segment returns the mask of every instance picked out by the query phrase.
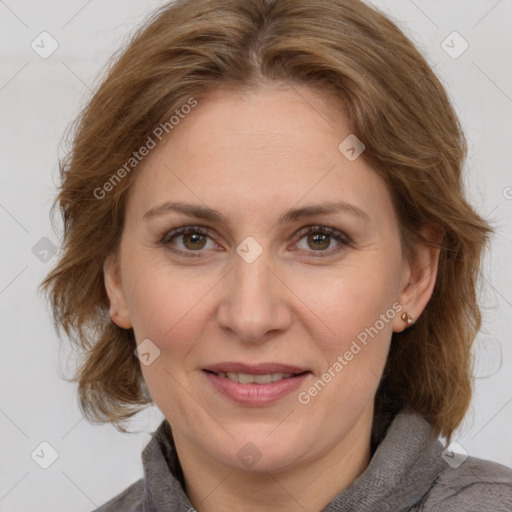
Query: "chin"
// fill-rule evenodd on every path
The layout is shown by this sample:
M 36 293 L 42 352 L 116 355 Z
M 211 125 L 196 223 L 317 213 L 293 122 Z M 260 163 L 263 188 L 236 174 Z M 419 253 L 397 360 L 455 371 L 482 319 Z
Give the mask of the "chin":
M 235 438 L 226 443 L 208 447 L 204 446 L 204 449 L 220 462 L 238 470 L 247 470 L 257 472 L 278 472 L 289 468 L 305 457 L 308 447 L 304 440 L 308 438 L 303 432 L 295 431 L 291 432 L 288 427 L 276 427 L 279 423 L 270 427 L 266 425 L 242 425 L 237 429 L 231 429 L 230 432 Z M 219 447 L 228 449 L 219 451 Z M 209 448 L 213 449 L 212 453 Z

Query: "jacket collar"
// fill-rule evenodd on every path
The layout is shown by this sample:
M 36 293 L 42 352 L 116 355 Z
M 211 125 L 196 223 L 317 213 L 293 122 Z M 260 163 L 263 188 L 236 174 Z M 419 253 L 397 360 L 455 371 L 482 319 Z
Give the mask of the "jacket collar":
M 377 448 L 364 472 L 347 488 L 338 494 L 330 504 L 325 508 L 323 512 L 391 512 L 406 511 L 422 500 L 430 489 L 438 475 L 447 466 L 440 454 L 444 449 L 442 444 L 432 433 L 430 425 L 420 414 L 404 411 L 397 414 Z
M 380 431 L 384 439 L 376 439 L 377 445 L 367 468 L 349 487 L 342 491 L 324 508 L 324 512 L 379 512 L 407 510 L 427 493 L 433 482 L 445 465 L 441 456 L 444 446 L 433 435 L 429 424 L 423 417 L 415 413 L 403 411 L 395 416 L 388 428 Z M 143 512 L 166 512 L 194 510 L 184 491 L 183 477 L 168 422 L 164 420 L 157 429 L 142 454 L 144 473 L 144 489 Z

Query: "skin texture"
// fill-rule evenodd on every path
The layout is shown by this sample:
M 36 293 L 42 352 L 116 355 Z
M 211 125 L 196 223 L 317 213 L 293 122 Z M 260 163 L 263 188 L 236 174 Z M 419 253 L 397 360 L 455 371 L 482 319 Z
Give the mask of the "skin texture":
M 298 392 L 306 390 L 350 348 L 352 341 L 397 302 L 415 319 L 421 314 L 433 291 L 439 250 L 419 246 L 414 264 L 403 260 L 397 221 L 386 184 L 361 157 L 350 162 L 337 147 L 352 131 L 338 100 L 332 94 L 305 86 L 264 85 L 261 89 L 236 93 L 216 89 L 203 99 L 142 162 L 128 199 L 123 232 L 118 252 L 105 260 L 105 283 L 111 304 L 111 319 L 123 328 L 133 327 L 137 343 L 149 338 L 160 350 L 160 356 L 141 369 L 154 402 L 170 422 L 192 505 L 199 511 L 228 510 L 320 510 L 363 471 L 370 460 L 370 437 L 375 393 L 384 367 L 393 331 L 401 331 L 407 326 L 398 312 L 308 404 L 298 402 Z M 210 364 L 227 361 L 276 362 L 300 366 L 311 371 L 300 389 L 267 406 L 238 405 L 216 392 L 201 370 Z M 347 212 L 317 215 L 281 224 L 277 220 L 285 210 L 342 199 L 366 212 L 367 222 Z M 179 201 L 216 209 L 228 219 L 228 225 L 171 212 L 143 220 L 145 212 L 167 201 Z M 300 231 L 307 226 L 328 226 L 351 238 L 348 246 L 332 236 L 317 240 Z M 167 238 L 167 244 L 159 243 L 166 232 L 181 226 L 201 226 L 211 229 L 209 236 L 192 239 L 185 234 Z M 254 237 L 263 252 L 250 264 L 235 251 L 246 237 Z M 262 456 L 250 469 L 236 455 L 250 441 Z M 189 251 L 180 256 L 169 249 Z

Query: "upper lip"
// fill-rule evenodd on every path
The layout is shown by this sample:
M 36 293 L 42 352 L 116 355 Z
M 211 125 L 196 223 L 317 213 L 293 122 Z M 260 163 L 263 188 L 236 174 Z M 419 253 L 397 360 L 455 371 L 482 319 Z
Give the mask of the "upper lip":
M 250 364 L 239 362 L 223 362 L 215 364 L 209 365 L 203 369 L 217 373 L 223 372 L 240 373 L 255 375 L 260 375 L 274 373 L 282 373 L 299 374 L 308 371 L 306 368 L 285 364 L 270 362 L 255 364 Z

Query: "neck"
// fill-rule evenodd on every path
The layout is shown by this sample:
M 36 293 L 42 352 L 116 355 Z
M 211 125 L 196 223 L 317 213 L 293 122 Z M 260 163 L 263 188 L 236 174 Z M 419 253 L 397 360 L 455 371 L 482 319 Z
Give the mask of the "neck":
M 241 470 L 228 466 L 212 458 L 178 432 L 173 430 L 174 440 L 185 478 L 185 490 L 191 503 L 198 512 L 212 512 L 220 510 L 238 509 L 250 512 L 290 511 L 304 510 L 320 512 L 342 491 L 350 485 L 367 467 L 371 456 L 370 447 L 373 416 L 373 403 L 371 403 L 345 437 L 325 453 L 304 461 L 284 471 L 275 472 L 265 471 Z

